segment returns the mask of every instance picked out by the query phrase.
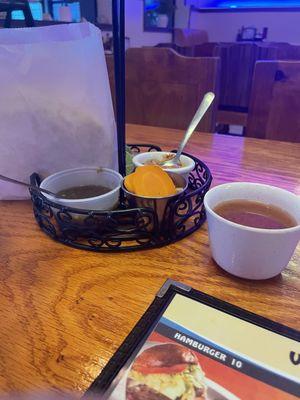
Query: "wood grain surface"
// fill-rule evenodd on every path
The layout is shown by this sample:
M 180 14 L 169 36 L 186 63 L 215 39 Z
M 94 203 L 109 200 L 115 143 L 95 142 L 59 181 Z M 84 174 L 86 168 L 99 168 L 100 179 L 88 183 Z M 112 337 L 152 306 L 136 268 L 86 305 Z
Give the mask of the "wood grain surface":
M 87 389 L 144 312 L 165 280 L 171 278 L 188 284 L 199 290 L 294 328 L 300 329 L 299 309 L 300 291 L 300 247 L 296 252 L 284 274 L 264 282 L 255 282 L 237 279 L 222 271 L 211 259 L 206 227 L 183 241 L 161 249 L 123 254 L 97 254 L 68 248 L 52 241 L 41 232 L 35 223 L 29 202 L 1 202 L 0 210 L 0 392 L 41 390 L 49 388 L 75 392 L 78 396 Z M 196 133 L 191 140 L 187 150 L 203 159 L 210 167 L 214 176 L 214 184 L 232 181 L 252 181 L 273 184 L 300 194 L 300 145 L 285 143 Z M 175 148 L 181 137 L 181 132 L 159 128 L 128 126 L 127 142 L 156 143 L 167 149 Z

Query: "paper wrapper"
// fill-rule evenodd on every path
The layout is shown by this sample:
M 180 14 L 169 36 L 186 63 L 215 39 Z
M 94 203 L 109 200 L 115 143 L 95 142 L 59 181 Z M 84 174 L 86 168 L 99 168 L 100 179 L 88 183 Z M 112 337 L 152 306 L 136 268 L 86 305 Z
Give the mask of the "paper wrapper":
M 38 28 L 0 29 L 0 174 L 27 182 L 32 172 L 38 172 L 43 177 L 64 169 L 83 166 L 98 166 L 117 169 L 117 142 L 115 121 L 107 71 L 100 30 L 88 23 L 57 25 Z M 0 199 L 23 199 L 29 197 L 28 189 L 0 181 Z

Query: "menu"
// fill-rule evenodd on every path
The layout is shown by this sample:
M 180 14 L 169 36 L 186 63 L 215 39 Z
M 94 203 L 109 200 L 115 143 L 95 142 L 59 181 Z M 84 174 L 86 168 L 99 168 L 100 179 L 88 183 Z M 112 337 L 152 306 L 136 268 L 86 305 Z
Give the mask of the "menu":
M 258 318 L 249 313 L 241 311 L 227 305 L 214 306 L 214 301 L 204 301 L 196 294 L 200 292 L 185 293 L 173 287 L 173 294 L 169 295 L 163 311 L 144 337 L 136 338 L 137 345 L 103 393 L 105 398 L 111 400 L 234 400 L 242 399 L 258 400 L 291 400 L 300 398 L 300 346 L 298 332 Z

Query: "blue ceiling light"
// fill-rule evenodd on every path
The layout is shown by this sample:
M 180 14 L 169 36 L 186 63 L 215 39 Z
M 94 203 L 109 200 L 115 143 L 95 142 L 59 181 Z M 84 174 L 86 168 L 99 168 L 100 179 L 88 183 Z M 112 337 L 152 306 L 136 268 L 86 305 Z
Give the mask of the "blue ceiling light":
M 147 11 L 151 11 L 155 10 L 160 6 L 160 2 L 156 0 L 146 0 L 145 4 L 145 8 Z

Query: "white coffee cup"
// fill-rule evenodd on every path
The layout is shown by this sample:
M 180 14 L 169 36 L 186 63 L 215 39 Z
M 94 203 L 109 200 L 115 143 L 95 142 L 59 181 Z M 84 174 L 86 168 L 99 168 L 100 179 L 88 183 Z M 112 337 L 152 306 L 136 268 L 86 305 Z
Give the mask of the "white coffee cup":
M 300 239 L 300 198 L 295 194 L 279 188 L 267 185 L 252 183 L 230 183 L 214 187 L 205 196 L 204 203 L 207 215 L 210 243 L 212 255 L 217 264 L 229 273 L 242 278 L 258 280 L 271 278 L 281 273 L 288 264 L 295 250 Z M 264 229 L 249 227 L 228 221 L 214 212 L 214 208 L 222 202 L 240 199 L 257 201 L 276 206 L 288 212 L 297 221 L 297 226 L 284 229 Z

